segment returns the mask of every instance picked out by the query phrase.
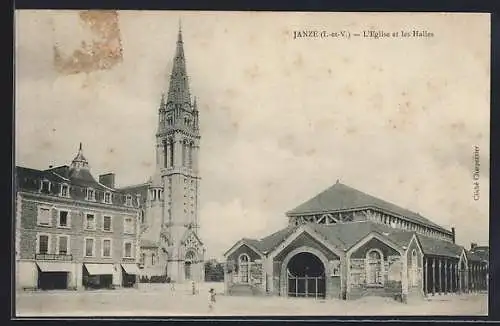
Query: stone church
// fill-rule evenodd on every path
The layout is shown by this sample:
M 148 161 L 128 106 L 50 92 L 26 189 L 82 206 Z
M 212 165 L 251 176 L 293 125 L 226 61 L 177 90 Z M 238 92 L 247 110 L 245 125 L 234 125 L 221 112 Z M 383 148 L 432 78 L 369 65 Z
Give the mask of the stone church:
M 167 276 L 171 281 L 180 283 L 188 280 L 203 281 L 204 277 L 203 265 L 205 249 L 199 235 L 198 201 L 200 180 L 198 166 L 198 156 L 200 144 L 199 115 L 196 99 L 192 99 L 190 92 L 183 43 L 182 32 L 179 27 L 178 36 L 168 92 L 163 92 L 158 110 L 158 125 L 156 135 L 156 168 L 154 174 L 147 183 L 120 188 L 129 192 L 140 193 L 144 209 L 141 213 L 140 269 L 142 277 Z
M 455 243 L 455 229 L 447 230 L 421 215 L 365 193 L 336 181 L 334 185 L 287 213 L 289 223 L 287 227 L 261 239 L 242 238 L 226 252 L 225 280 L 225 292 L 231 295 L 243 294 L 252 295 L 275 295 L 287 297 L 304 297 L 328 299 L 355 299 L 366 295 L 391 297 L 405 302 L 410 298 L 461 292 L 488 290 L 488 262 L 486 251 L 477 249 L 469 251 Z

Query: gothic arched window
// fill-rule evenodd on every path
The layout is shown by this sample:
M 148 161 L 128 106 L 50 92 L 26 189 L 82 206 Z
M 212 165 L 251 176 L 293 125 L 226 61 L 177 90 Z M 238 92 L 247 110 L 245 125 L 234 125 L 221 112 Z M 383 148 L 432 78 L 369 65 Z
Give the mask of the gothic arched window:
M 174 143 L 173 139 L 170 139 L 169 142 L 169 147 L 168 145 L 169 153 L 169 166 L 172 167 L 174 166 Z
M 182 141 L 181 143 L 182 149 L 182 166 L 186 166 L 186 159 L 187 155 L 186 150 L 187 152 L 187 146 L 186 141 Z
M 191 141 L 188 146 L 188 167 L 190 168 L 192 167 L 193 153 L 193 144 Z
M 410 281 L 412 286 L 417 286 L 418 280 L 418 270 L 417 253 L 415 249 L 413 249 L 411 255 L 411 262 L 410 266 L 411 270 L 411 279 Z
M 241 254 L 239 257 L 238 261 L 238 265 L 239 281 L 242 283 L 248 283 L 249 279 L 249 266 L 250 260 L 248 255 L 246 254 Z
M 366 255 L 366 281 L 367 285 L 383 285 L 383 256 L 382 252 L 377 249 L 373 249 L 368 251 Z
M 173 123 L 173 119 L 172 115 L 168 115 L 167 118 L 167 125 L 172 125 Z

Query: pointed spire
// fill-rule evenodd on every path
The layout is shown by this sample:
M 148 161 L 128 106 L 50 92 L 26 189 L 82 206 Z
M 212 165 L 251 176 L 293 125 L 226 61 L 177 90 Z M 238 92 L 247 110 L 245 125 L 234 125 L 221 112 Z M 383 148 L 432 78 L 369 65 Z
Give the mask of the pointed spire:
M 84 156 L 83 155 L 82 142 L 80 142 L 79 145 L 78 153 L 77 154 L 73 160 L 71 164 L 71 167 L 74 168 L 85 168 L 88 166 L 88 162 Z
M 191 97 L 190 98 L 190 94 L 186 66 L 186 62 L 184 53 L 181 24 L 179 19 L 179 26 L 178 37 L 176 45 L 176 50 L 173 62 L 172 72 L 171 72 L 169 89 L 168 92 L 167 103 L 171 103 L 183 107 L 189 106 Z

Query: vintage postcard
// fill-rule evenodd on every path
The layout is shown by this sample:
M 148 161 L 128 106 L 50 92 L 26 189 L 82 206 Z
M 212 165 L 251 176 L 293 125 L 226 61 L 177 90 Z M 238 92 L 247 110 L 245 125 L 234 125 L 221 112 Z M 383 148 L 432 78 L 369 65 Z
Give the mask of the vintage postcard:
M 15 14 L 15 235 L 15 317 L 108 316 L 267 316 L 488 315 L 489 274 L 490 14 L 440 13 L 345 13 L 19 10 Z

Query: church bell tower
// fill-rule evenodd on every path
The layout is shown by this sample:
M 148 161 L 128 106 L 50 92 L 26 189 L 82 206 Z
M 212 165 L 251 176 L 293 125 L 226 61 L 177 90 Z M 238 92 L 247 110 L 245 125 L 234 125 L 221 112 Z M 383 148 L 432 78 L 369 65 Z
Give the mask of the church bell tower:
M 173 282 L 182 282 L 192 280 L 199 282 L 204 280 L 203 263 L 205 250 L 198 234 L 199 228 L 198 203 L 200 180 L 198 166 L 200 140 L 199 123 L 199 114 L 195 97 L 191 99 L 181 27 L 179 26 L 175 53 L 168 91 L 162 93 L 159 109 L 158 127 L 156 135 L 156 171 L 149 188 L 156 193 L 156 210 L 161 211 L 161 223 L 160 242 L 167 255 L 167 274 Z

